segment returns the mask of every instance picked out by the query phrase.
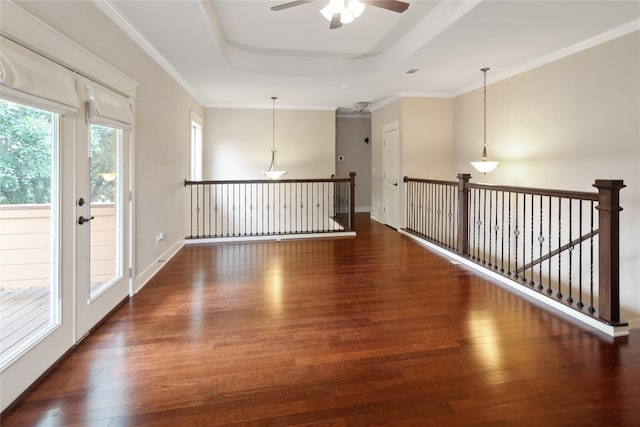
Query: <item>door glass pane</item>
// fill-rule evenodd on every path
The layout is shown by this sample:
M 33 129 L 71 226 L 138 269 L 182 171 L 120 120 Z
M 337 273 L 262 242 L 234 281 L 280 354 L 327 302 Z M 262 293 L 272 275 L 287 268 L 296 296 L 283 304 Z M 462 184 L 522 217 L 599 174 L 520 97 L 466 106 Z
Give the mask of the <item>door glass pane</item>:
M 11 102 L 0 100 L 0 366 L 4 366 L 27 348 L 30 344 L 43 337 L 59 320 L 59 302 L 58 255 L 59 230 L 57 189 L 58 116 L 50 112 Z
M 122 277 L 122 265 L 120 245 L 121 241 L 121 211 L 122 207 L 120 169 L 122 130 L 94 125 L 90 126 L 90 181 L 91 215 L 95 218 L 89 223 L 91 227 L 90 242 L 90 300 L 98 295 Z

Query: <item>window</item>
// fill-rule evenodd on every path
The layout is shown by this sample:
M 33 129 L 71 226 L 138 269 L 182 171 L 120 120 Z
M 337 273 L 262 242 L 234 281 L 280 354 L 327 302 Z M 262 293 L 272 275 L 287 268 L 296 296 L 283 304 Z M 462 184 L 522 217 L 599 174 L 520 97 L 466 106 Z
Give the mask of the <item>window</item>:
M 202 165 L 203 161 L 202 150 L 202 119 L 193 113 L 191 113 L 191 129 L 190 170 L 190 179 L 193 181 L 198 181 L 202 180 Z
M 91 226 L 90 249 L 90 290 L 89 297 L 94 299 L 122 276 L 122 261 L 118 249 L 118 243 L 122 233 L 120 216 L 122 207 L 121 186 L 121 149 L 124 130 L 90 124 L 89 154 L 90 204 L 91 217 L 96 217 Z

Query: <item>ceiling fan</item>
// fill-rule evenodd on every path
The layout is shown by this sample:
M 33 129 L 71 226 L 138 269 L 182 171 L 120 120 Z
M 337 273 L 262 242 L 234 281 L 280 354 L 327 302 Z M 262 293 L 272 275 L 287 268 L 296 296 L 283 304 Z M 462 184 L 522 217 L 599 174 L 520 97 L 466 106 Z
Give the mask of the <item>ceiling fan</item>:
M 369 5 L 399 13 L 401 13 L 408 9 L 409 4 L 405 2 L 397 0 L 330 0 L 328 4 L 320 11 L 330 22 L 330 29 L 340 28 L 344 24 L 350 23 L 364 11 L 365 5 Z M 270 7 L 272 11 L 278 11 L 316 1 L 318 0 L 296 0 Z
M 338 107 L 336 113 L 340 115 L 364 115 L 372 113 L 369 109 L 370 102 L 361 101 L 356 103 L 353 108 Z

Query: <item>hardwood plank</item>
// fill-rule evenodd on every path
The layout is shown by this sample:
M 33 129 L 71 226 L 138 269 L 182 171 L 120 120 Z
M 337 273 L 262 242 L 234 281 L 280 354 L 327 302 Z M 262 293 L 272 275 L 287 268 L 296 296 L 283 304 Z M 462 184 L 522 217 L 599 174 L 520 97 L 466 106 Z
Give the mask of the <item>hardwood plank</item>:
M 212 426 L 216 425 L 327 426 L 396 425 L 447 426 L 479 424 L 489 426 L 636 425 L 640 419 L 640 334 L 635 329 L 628 338 L 613 341 L 569 322 L 456 265 L 364 215 L 357 216 L 358 238 L 188 246 L 182 249 L 148 285 L 104 323 L 2 419 L 2 425 Z

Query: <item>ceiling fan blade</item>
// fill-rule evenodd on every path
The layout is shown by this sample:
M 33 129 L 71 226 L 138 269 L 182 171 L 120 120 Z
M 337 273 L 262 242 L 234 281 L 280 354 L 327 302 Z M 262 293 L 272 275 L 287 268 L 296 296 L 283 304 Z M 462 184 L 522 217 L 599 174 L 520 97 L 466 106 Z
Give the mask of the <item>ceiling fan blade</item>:
M 330 29 L 334 29 L 342 27 L 341 16 L 339 13 L 337 13 L 333 15 L 330 23 Z
M 296 6 L 302 5 L 308 3 L 315 1 L 316 0 L 295 0 L 297 1 L 293 1 L 273 6 L 271 8 L 272 11 L 278 11 Z
M 405 2 L 397 0 L 361 0 L 365 3 L 372 6 L 378 7 L 392 11 L 396 12 L 401 13 L 407 10 L 409 6 L 409 4 Z

